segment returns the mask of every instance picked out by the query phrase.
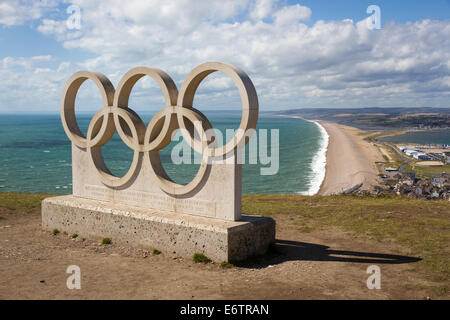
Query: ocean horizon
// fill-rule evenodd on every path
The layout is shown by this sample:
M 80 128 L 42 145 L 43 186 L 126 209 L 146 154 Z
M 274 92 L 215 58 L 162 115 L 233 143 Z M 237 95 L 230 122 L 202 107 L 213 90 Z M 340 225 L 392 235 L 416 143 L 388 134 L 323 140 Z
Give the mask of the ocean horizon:
M 58 114 L 1 114 L 0 120 L 0 192 L 19 192 L 67 194 L 72 193 L 71 144 L 64 131 Z M 297 194 L 312 195 L 318 192 L 325 175 L 326 153 L 328 138 L 326 131 L 318 123 L 302 119 L 261 114 L 259 120 L 257 129 L 267 129 L 268 158 L 272 157 L 271 142 L 271 130 L 279 129 L 279 169 L 275 175 L 261 175 L 261 169 L 276 165 L 275 160 L 268 164 L 262 164 L 258 159 L 257 164 L 249 164 L 248 152 L 249 144 L 245 149 L 246 160 L 243 165 L 243 194 Z M 128 170 L 132 157 L 132 152 L 120 139 L 116 132 L 113 137 L 102 149 L 106 164 L 114 175 L 121 176 Z M 167 173 L 176 183 L 186 184 L 196 175 L 199 164 L 176 165 L 172 163 L 171 154 L 172 149 L 180 141 L 174 141 L 160 152 L 163 165 Z M 209 112 L 208 117 L 215 128 L 225 134 L 225 129 L 236 129 L 240 121 L 240 113 L 232 112 Z M 78 121 L 81 131 L 86 132 L 92 113 L 78 113 Z M 152 114 L 143 114 L 142 118 L 147 124 Z M 259 136 L 265 132 L 257 130 Z

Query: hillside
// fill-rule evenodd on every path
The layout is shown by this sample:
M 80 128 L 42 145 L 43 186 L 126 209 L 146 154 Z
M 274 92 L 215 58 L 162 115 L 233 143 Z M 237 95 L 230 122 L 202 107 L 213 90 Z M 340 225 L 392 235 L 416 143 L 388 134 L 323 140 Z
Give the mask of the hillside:
M 428 296 L 434 299 L 450 298 L 448 290 L 450 271 L 448 248 L 450 237 L 450 207 L 448 201 L 420 201 L 400 197 L 380 198 L 349 196 L 247 195 L 243 196 L 243 212 L 247 214 L 272 216 L 277 222 L 277 243 L 267 255 L 255 258 L 235 266 L 209 263 L 204 265 L 174 256 L 169 251 L 153 256 L 150 249 L 121 247 L 115 244 L 103 245 L 97 241 L 60 233 L 42 232 L 40 225 L 40 203 L 42 199 L 52 195 L 34 194 L 0 193 L 0 284 L 0 298 L 85 298 L 232 299 L 240 298 L 267 299 L 325 299 L 329 298 L 372 299 L 422 299 Z M 88 281 L 81 292 L 68 292 L 64 285 L 67 265 L 79 263 Z M 365 285 L 366 269 L 371 264 L 380 265 L 383 275 L 382 290 L 368 290 Z

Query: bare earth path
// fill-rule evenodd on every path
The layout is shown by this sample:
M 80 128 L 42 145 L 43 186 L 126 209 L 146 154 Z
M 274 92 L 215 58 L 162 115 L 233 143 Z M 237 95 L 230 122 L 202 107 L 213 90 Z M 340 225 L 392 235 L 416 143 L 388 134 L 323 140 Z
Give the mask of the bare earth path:
M 329 143 L 327 151 L 327 155 L 326 174 L 319 192 L 320 195 L 327 195 L 340 193 L 362 183 L 362 188 L 367 189 L 376 184 L 378 172 L 375 161 L 383 161 L 382 155 L 377 147 L 364 140 L 364 136 L 362 131 L 356 128 L 325 121 L 318 121 L 325 129 L 329 136 Z
M 405 257 L 408 251 L 390 242 L 381 242 L 348 235 L 337 229 L 329 229 L 302 234 L 294 224 L 290 215 L 277 215 L 277 243 L 276 248 L 278 252 L 242 266 L 229 269 L 221 269 L 218 264 L 196 264 L 191 261 L 174 257 L 169 253 L 154 255 L 142 249 L 129 249 L 113 245 L 101 245 L 94 241 L 79 239 L 72 240 L 69 235 L 59 234 L 55 236 L 41 230 L 39 210 L 30 213 L 10 212 L 0 212 L 4 218 L 0 220 L 0 299 L 196 299 L 398 299 L 424 299 L 428 294 L 420 289 L 411 289 L 411 285 L 415 288 L 428 284 L 414 268 L 416 259 Z M 374 264 L 380 266 L 382 275 L 381 290 L 368 290 L 366 284 L 368 266 Z M 81 269 L 81 290 L 69 290 L 66 286 L 67 277 L 66 270 L 69 265 L 78 265 Z

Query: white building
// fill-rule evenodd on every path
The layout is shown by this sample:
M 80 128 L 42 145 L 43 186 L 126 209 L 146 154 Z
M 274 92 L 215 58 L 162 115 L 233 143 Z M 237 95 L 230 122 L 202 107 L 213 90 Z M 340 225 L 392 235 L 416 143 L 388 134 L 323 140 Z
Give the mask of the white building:
M 426 154 L 422 152 L 418 152 L 418 153 L 413 154 L 413 156 L 415 159 L 422 160 L 430 160 L 430 157 Z
M 431 158 L 425 153 L 419 150 L 415 149 L 406 149 L 408 148 L 401 150 L 408 156 L 409 156 L 413 157 L 418 160 L 430 160 Z
M 403 151 L 406 155 L 411 156 L 413 156 L 413 154 L 420 152 L 419 150 L 411 149 L 404 149 Z

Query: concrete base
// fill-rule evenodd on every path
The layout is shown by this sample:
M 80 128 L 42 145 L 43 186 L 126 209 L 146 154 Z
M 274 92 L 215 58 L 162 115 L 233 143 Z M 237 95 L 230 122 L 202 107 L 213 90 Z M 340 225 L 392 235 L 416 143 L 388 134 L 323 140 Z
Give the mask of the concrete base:
M 49 230 L 57 229 L 71 234 L 76 233 L 82 237 L 98 239 L 106 237 L 111 238 L 114 243 L 155 249 L 182 257 L 191 258 L 194 253 L 202 253 L 217 262 L 225 261 L 230 262 L 244 260 L 249 257 L 265 253 L 269 245 L 275 241 L 275 222 L 272 218 L 243 215 L 240 221 L 227 221 L 210 218 L 144 208 L 128 206 L 101 201 L 80 198 L 70 195 L 48 198 L 42 201 L 42 225 L 44 229 Z

